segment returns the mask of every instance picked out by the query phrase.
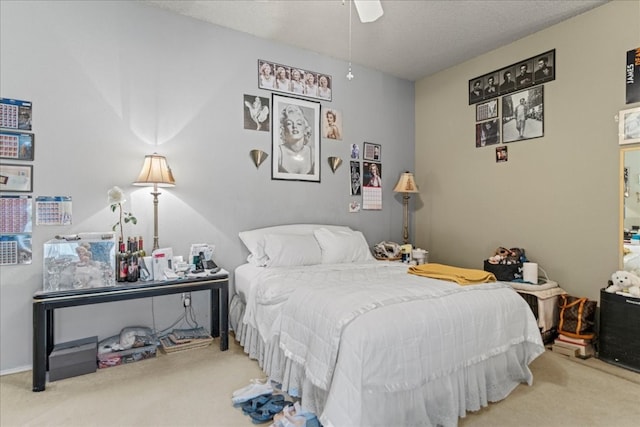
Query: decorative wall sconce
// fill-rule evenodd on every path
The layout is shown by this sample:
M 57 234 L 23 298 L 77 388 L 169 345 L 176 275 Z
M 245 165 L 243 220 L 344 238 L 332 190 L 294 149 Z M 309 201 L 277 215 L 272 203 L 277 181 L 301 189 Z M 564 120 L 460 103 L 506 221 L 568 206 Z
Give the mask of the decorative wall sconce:
M 268 154 L 261 150 L 257 149 L 254 149 L 250 151 L 250 155 L 257 169 L 264 161 L 268 156 Z
M 330 156 L 332 157 L 328 157 L 328 162 L 333 173 L 337 170 L 342 163 L 342 159 L 338 157 Z

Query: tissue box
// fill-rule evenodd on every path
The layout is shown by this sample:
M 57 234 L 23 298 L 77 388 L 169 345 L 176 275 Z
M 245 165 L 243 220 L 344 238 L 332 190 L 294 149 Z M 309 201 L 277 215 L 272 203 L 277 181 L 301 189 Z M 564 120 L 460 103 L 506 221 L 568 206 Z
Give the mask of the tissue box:
M 91 337 L 63 343 L 54 346 L 54 348 L 49 357 L 49 380 L 54 381 L 90 373 L 96 372 L 97 368 L 97 344 L 98 340 L 97 336 Z
M 82 233 L 72 238 L 50 240 L 44 243 L 43 282 L 43 288 L 45 292 L 115 286 L 115 252 L 116 248 L 115 233 Z

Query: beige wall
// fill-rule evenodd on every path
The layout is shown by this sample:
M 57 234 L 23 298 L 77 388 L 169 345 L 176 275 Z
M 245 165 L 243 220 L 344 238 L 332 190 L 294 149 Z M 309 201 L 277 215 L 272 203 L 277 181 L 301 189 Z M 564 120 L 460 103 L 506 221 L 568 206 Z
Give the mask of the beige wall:
M 421 192 L 415 206 L 415 244 L 430 250 L 430 261 L 472 268 L 482 268 L 482 263 L 498 246 L 524 247 L 530 260 L 536 262 L 568 292 L 596 299 L 611 274 L 619 265 L 619 150 L 615 117 L 619 110 L 639 105 L 625 105 L 624 70 L 626 51 L 640 46 L 640 1 L 614 1 L 560 24 L 430 77 L 416 82 L 416 176 Z M 475 107 L 468 105 L 467 80 L 552 49 L 556 49 L 556 80 L 544 85 L 544 137 L 508 144 L 509 161 L 499 164 L 495 162 L 495 146 L 475 149 Z

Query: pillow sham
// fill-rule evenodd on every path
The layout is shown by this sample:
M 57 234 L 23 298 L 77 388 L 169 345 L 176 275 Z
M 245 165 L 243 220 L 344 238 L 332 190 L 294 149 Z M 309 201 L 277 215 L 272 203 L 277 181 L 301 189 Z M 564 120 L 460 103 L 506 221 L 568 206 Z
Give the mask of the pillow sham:
M 316 224 L 288 224 L 283 225 L 261 228 L 239 232 L 239 237 L 250 253 L 247 258 L 247 262 L 257 266 L 265 266 L 268 258 L 264 250 L 264 236 L 267 234 L 305 234 L 312 235 L 314 230 L 321 228 L 325 228 L 331 230 L 342 230 L 347 231 L 352 230 L 346 226 L 340 226 Z
M 330 230 L 326 228 L 321 228 L 314 231 L 314 235 L 317 240 L 322 252 L 322 264 L 333 263 L 344 263 L 374 260 L 364 235 L 359 231 Z
M 323 261 L 320 247 L 315 237 L 311 234 L 298 235 L 292 234 L 268 234 L 264 236 L 264 249 L 268 259 L 265 265 L 269 267 L 299 266 L 319 264 Z

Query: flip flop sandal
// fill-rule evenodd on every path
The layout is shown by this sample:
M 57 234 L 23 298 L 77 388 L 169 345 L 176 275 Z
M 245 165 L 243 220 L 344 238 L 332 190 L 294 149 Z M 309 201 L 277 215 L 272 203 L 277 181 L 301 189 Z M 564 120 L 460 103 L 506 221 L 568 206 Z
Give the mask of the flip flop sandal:
M 241 406 L 243 413 L 248 414 L 253 412 L 257 410 L 263 405 L 270 401 L 271 397 L 272 396 L 265 395 L 259 396 L 248 401 Z
M 257 411 L 249 413 L 250 418 L 251 416 L 253 424 L 259 424 L 267 422 L 273 420 L 273 417 L 280 412 L 287 406 L 294 402 L 290 402 L 282 400 L 277 402 L 268 402 L 257 409 Z
M 260 396 L 255 398 L 248 402 L 243 405 L 242 406 L 243 413 L 248 414 L 256 411 L 260 409 L 264 405 L 272 402 L 277 403 L 284 401 L 284 395 L 278 394 L 273 395 L 265 396 Z

